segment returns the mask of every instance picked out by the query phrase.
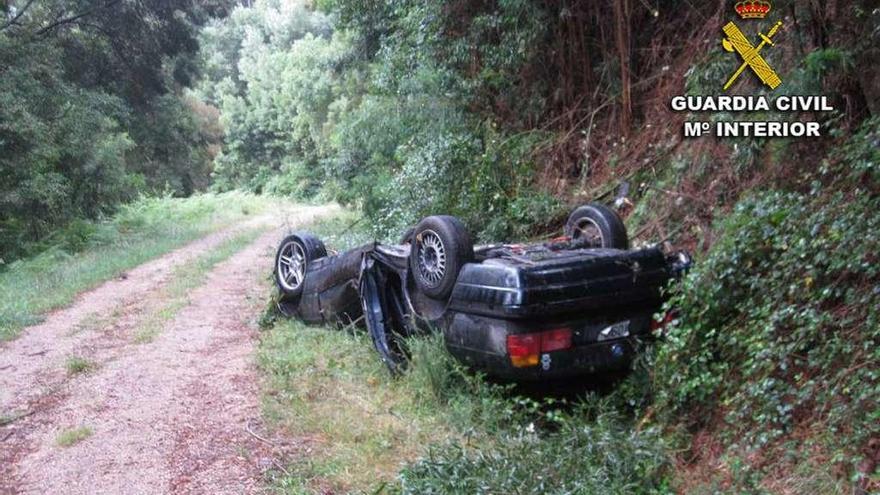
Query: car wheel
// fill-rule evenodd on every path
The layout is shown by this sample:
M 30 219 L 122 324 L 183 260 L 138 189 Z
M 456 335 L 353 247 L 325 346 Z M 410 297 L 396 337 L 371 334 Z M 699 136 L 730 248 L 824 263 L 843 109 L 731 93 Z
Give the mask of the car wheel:
M 590 203 L 574 210 L 569 217 L 565 227 L 565 234 L 573 240 L 578 241 L 588 247 L 596 247 L 616 249 L 628 249 L 629 244 L 626 229 L 619 215 L 608 207 L 597 203 Z
M 474 258 L 473 244 L 469 233 L 460 220 L 450 216 L 432 216 L 423 219 L 415 228 L 411 239 L 410 268 L 417 286 L 426 295 L 435 299 L 444 299 L 450 295 L 462 266 Z
M 285 237 L 279 245 L 275 260 L 275 276 L 276 284 L 282 293 L 289 296 L 299 296 L 302 292 L 303 285 L 308 265 L 311 261 L 327 256 L 326 249 L 322 241 L 309 234 L 297 233 Z

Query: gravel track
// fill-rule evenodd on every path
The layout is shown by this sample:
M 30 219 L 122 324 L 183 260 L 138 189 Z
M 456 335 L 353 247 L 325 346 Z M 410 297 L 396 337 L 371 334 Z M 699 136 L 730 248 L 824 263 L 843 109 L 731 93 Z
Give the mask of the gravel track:
M 17 339 L 0 345 L 0 414 L 19 418 L 0 428 L 0 493 L 253 493 L 261 490 L 262 473 L 276 465 L 271 447 L 260 435 L 259 383 L 254 358 L 257 317 L 264 305 L 275 245 L 287 230 L 335 211 L 335 207 L 311 207 L 259 218 L 198 240 L 83 294 L 69 307 L 50 314 L 42 324 L 25 329 Z M 189 294 L 186 305 L 166 321 L 151 342 L 138 343 L 134 332 L 152 309 L 163 306 L 164 290 L 176 268 L 209 252 L 245 229 L 263 226 L 267 231 L 247 247 L 213 267 L 203 284 Z M 68 447 L 57 446 L 56 439 L 60 431 L 85 425 L 93 432 L 87 439 Z M 98 365 L 92 372 L 69 376 L 64 363 L 72 355 L 85 357 Z

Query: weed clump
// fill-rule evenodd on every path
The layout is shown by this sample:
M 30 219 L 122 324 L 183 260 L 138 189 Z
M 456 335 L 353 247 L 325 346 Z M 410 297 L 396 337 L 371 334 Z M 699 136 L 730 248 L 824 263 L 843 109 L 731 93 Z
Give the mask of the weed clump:
M 67 371 L 69 375 L 73 375 L 87 373 L 95 369 L 98 365 L 93 361 L 80 356 L 70 356 L 65 365 Z
M 87 426 L 82 426 L 74 428 L 68 429 L 61 432 L 56 438 L 56 444 L 61 447 L 70 447 L 92 436 L 93 430 Z

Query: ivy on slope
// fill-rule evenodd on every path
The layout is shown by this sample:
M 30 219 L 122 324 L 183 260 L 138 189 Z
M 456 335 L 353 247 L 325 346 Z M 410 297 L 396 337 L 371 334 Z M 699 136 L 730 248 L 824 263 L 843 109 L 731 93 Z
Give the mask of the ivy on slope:
M 658 405 L 668 421 L 721 430 L 730 446 L 729 453 L 770 452 L 784 444 L 788 460 L 797 463 L 818 450 L 829 457 L 825 460 L 844 466 L 855 480 L 872 472 L 862 473 L 870 440 L 880 434 L 880 246 L 880 121 L 876 117 L 825 161 L 802 192 L 766 191 L 745 199 L 717 226 L 719 240 L 677 291 L 673 303 L 681 309 L 680 322 L 668 332 L 668 342 L 660 348 L 655 371 Z

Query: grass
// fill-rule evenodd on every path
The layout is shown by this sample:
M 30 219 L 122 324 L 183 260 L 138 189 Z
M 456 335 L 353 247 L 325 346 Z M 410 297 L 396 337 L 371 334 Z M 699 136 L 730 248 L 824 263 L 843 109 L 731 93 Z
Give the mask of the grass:
M 161 299 L 165 302 L 158 307 L 151 309 L 134 333 L 134 342 L 143 344 L 152 342 L 159 334 L 164 324 L 175 316 L 188 302 L 188 295 L 194 289 L 201 286 L 205 283 L 205 274 L 209 272 L 218 264 L 226 260 L 254 241 L 264 230 L 257 228 L 245 230 L 224 241 L 218 246 L 205 254 L 178 267 L 172 272 L 169 283 L 163 290 Z
M 304 486 L 316 489 L 322 485 L 338 490 L 369 489 L 384 481 L 391 481 L 403 463 L 416 458 L 423 450 L 424 445 L 454 437 L 455 433 L 440 417 L 433 403 L 421 401 L 411 393 L 406 382 L 394 380 L 372 352 L 369 341 L 364 335 L 352 335 L 290 322 L 276 327 L 266 335 L 261 345 L 259 362 L 268 375 L 270 392 L 265 401 L 265 412 L 271 424 L 314 448 L 314 452 L 288 468 L 295 476 L 276 479 L 276 485 L 287 490 Z
M 82 332 L 92 331 L 102 328 L 113 320 L 121 316 L 121 308 L 117 308 L 108 315 L 102 315 L 98 313 L 92 313 L 88 315 L 74 325 L 72 327 L 68 333 L 69 337 Z
M 68 375 L 74 375 L 87 373 L 93 370 L 98 366 L 96 362 L 80 356 L 72 356 L 67 359 L 65 365 Z
M 133 341 L 138 344 L 147 344 L 153 342 L 161 332 L 162 327 L 164 323 L 171 320 L 185 305 L 185 301 L 173 301 L 150 313 L 137 329 L 134 333 Z
M 56 440 L 56 444 L 61 447 L 70 447 L 92 436 L 93 430 L 87 426 L 82 426 L 64 430 L 57 435 Z
M 559 430 L 554 432 L 523 431 L 500 434 L 493 444 L 462 445 L 451 443 L 431 448 L 428 455 L 403 469 L 393 491 L 404 493 L 515 493 L 521 494 L 568 493 L 598 494 L 673 493 L 666 478 L 668 463 L 664 443 L 658 431 L 653 429 L 641 431 L 632 428 L 630 423 L 610 411 L 594 416 L 574 415 L 562 422 Z
M 0 273 L 0 341 L 14 338 L 22 327 L 39 323 L 45 313 L 68 304 L 81 292 L 119 275 L 127 270 L 203 236 L 265 211 L 277 201 L 273 199 L 235 192 L 220 194 L 206 194 L 183 199 L 175 198 L 145 198 L 122 208 L 113 218 L 94 225 L 82 250 L 74 253 L 66 251 L 60 247 L 50 249 L 35 257 L 10 263 Z
M 8 413 L 0 414 L 0 426 L 4 426 L 13 422 L 19 419 L 20 415 L 12 414 Z

